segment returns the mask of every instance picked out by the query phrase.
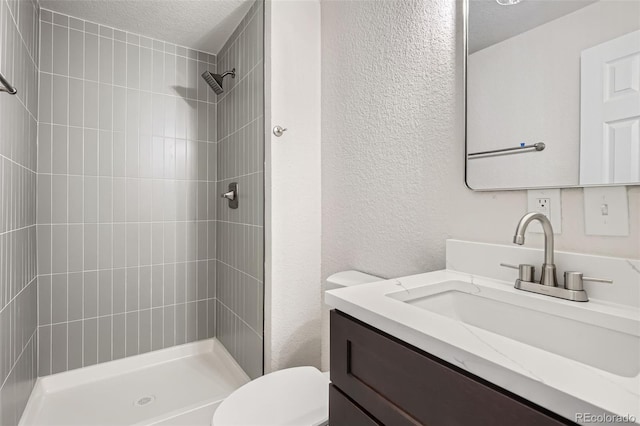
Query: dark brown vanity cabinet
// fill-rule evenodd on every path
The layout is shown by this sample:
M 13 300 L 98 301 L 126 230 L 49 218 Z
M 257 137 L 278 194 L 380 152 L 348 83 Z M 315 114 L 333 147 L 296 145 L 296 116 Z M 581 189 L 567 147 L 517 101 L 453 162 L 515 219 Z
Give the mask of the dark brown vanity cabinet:
M 402 341 L 378 330 L 335 309 L 331 314 L 330 345 L 331 379 L 329 425 L 335 426 L 385 425 L 394 426 L 410 425 L 453 426 L 485 425 L 490 426 L 547 426 L 575 424 L 509 392 L 470 374 Z

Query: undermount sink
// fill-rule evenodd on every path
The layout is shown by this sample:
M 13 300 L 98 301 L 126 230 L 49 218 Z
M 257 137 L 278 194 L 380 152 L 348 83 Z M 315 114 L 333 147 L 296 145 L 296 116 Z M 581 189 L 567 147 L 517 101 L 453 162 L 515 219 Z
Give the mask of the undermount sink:
M 440 283 L 421 286 L 387 294 L 387 296 L 415 307 L 529 345 L 619 376 L 634 377 L 640 373 L 640 320 L 563 303 L 545 296 L 538 297 L 506 291 L 462 281 L 445 281 Z

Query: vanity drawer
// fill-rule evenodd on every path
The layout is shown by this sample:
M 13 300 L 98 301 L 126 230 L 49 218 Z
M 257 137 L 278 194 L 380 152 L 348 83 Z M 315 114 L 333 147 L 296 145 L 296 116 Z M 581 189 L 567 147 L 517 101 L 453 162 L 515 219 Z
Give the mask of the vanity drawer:
M 378 426 L 381 425 L 377 422 L 359 407 L 348 399 L 343 393 L 334 386 L 330 384 L 329 397 L 330 404 L 329 417 L 329 425 L 334 426 Z
M 331 382 L 357 404 L 383 424 L 396 426 L 407 425 L 456 426 L 480 425 L 495 426 L 554 426 L 573 423 L 466 372 L 334 309 L 331 313 Z

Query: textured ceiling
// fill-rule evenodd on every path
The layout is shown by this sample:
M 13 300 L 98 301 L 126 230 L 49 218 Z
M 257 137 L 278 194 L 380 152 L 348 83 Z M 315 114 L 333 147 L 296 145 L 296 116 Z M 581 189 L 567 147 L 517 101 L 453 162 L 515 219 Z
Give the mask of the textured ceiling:
M 532 29 L 545 23 L 575 11 L 597 1 L 598 0 L 522 0 L 519 4 L 508 6 L 501 6 L 494 0 L 469 0 L 469 38 L 468 42 L 469 54 Z
M 225 42 L 252 4 L 253 0 L 41 0 L 40 4 L 44 8 L 130 32 L 216 54 L 223 46 Z

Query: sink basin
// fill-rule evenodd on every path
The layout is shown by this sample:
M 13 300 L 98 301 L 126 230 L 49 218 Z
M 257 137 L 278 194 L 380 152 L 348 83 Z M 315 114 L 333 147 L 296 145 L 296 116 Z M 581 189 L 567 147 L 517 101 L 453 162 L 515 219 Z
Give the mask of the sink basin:
M 534 296 L 492 288 L 461 281 L 445 281 L 440 283 L 427 285 L 387 294 L 386 296 L 420 309 L 550 352 L 619 376 L 634 377 L 640 373 L 640 322 L 638 318 L 632 318 L 588 309 L 576 302 L 560 302 L 547 296 Z

